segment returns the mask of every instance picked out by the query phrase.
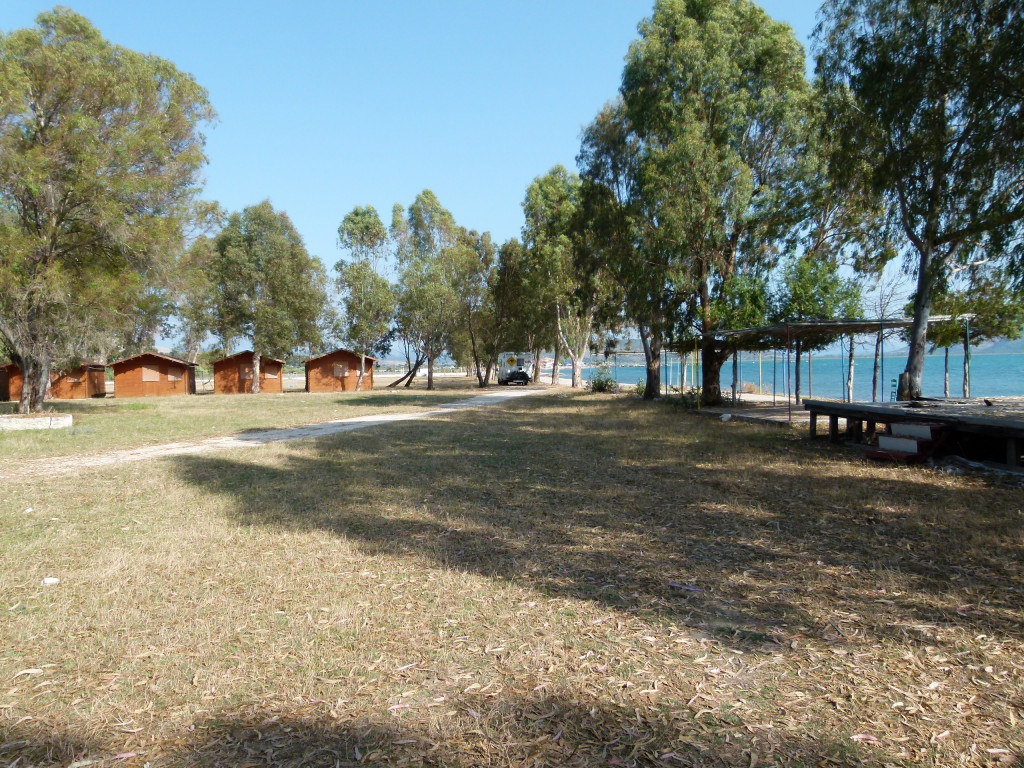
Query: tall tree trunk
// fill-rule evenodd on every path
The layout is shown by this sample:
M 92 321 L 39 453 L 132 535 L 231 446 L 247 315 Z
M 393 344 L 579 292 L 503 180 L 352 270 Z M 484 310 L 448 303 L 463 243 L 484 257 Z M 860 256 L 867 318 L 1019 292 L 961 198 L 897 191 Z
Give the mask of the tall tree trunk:
M 738 350 L 733 350 L 732 357 L 732 384 L 731 388 L 732 402 L 733 405 L 737 404 L 739 377 L 738 354 Z
M 661 397 L 661 339 L 642 324 L 637 325 L 645 356 L 646 368 L 646 379 L 643 399 L 649 400 Z
M 950 395 L 949 360 L 950 352 L 950 347 L 948 346 L 944 348 L 944 383 L 943 396 L 948 399 Z
M 405 387 L 409 387 L 422 364 L 426 359 L 418 355 L 414 364 L 410 363 L 407 372 L 393 382 L 387 385 L 388 388 L 395 388 L 405 382 Z
M 24 355 L 19 362 L 23 377 L 21 398 L 19 399 L 18 414 L 42 413 L 50 375 L 51 365 L 49 359 L 37 360 Z
M 798 405 L 801 403 L 801 368 L 802 346 L 801 342 L 798 338 L 794 343 L 795 349 L 795 360 L 794 383 L 794 403 Z
M 879 394 L 881 363 L 881 356 L 884 337 L 883 333 L 880 329 L 876 335 L 874 349 L 874 356 L 872 382 L 872 401 L 876 403 L 879 399 Z
M 539 346 L 533 347 L 532 355 L 534 363 L 533 373 L 531 379 L 532 383 L 539 383 L 541 372 L 541 353 L 542 351 Z
M 849 352 L 847 378 L 847 401 L 852 403 L 854 399 L 854 370 L 855 362 L 854 337 L 851 333 L 849 337 Z
M 561 354 L 561 344 L 557 334 L 556 333 L 555 345 L 554 343 L 552 370 L 551 380 L 551 384 L 556 385 L 559 381 L 559 370 Z
M 366 358 L 365 355 L 360 352 L 359 354 L 360 360 L 359 372 L 357 378 L 356 391 L 361 391 L 365 373 L 365 362 Z
M 964 351 L 963 376 L 963 397 L 967 398 L 971 397 L 970 382 L 971 349 L 970 351 L 969 337 L 965 333 L 963 345 Z
M 250 392 L 257 395 L 261 390 L 260 383 L 261 361 L 261 355 L 258 351 L 253 353 L 252 378 L 250 388 Z
M 900 377 L 897 399 L 901 401 L 911 400 L 922 397 L 922 382 L 927 340 L 927 328 L 931 310 L 932 290 L 935 283 L 935 257 L 931 242 L 926 240 L 919 249 L 920 256 L 918 276 L 914 298 L 913 319 L 910 334 L 910 345 L 908 358 L 904 372 L 905 376 Z
M 435 358 L 431 356 L 427 358 L 427 385 L 426 389 L 429 391 L 434 389 L 434 383 L 433 379 L 434 375 L 434 366 Z
M 721 370 L 728 356 L 727 352 L 717 348 L 713 337 L 702 340 L 701 349 L 701 401 L 707 405 L 717 405 L 722 402 L 721 383 Z
M 478 380 L 478 385 L 481 389 L 486 386 L 486 381 L 481 370 L 481 362 L 472 321 L 472 315 L 470 312 L 466 320 L 471 343 L 471 349 L 475 374 Z

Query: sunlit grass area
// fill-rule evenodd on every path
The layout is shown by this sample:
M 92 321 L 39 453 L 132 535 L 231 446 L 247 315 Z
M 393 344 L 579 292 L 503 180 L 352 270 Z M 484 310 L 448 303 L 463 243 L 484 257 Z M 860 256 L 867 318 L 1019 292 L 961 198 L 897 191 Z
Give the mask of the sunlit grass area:
M 284 427 L 368 415 L 390 411 L 410 411 L 431 409 L 442 403 L 479 394 L 474 379 L 460 376 L 437 379 L 435 390 L 428 392 L 419 380 L 414 387 L 390 389 L 381 386 L 370 392 L 323 393 L 288 392 L 284 394 L 175 396 L 119 399 L 114 397 L 85 400 L 47 401 L 46 410 L 73 414 L 74 426 L 68 430 L 0 432 L 0 462 L 6 463 L 43 456 L 65 456 L 231 434 L 246 430 Z M 0 403 L 0 413 L 16 412 L 16 403 Z
M 1024 493 L 1017 487 L 981 478 L 870 463 L 783 430 L 705 419 L 631 398 L 550 393 L 491 408 L 305 442 L 167 459 L 52 478 L 7 481 L 0 489 L 0 744 L 1 765 L 192 766 L 762 766 L 1011 765 L 1024 747 Z

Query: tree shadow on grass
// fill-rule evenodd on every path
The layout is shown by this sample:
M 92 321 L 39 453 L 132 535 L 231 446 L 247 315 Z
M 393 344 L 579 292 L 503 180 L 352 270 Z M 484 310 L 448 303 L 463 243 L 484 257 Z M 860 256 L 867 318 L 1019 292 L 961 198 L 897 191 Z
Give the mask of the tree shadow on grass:
M 198 489 L 235 498 L 233 514 L 241 524 L 328 531 L 351 540 L 368 552 L 408 557 L 518 583 L 558 596 L 591 600 L 622 610 L 698 627 L 736 644 L 757 645 L 803 633 L 841 640 L 844 631 L 821 618 L 836 610 L 855 614 L 874 634 L 932 643 L 937 624 L 950 624 L 1020 637 L 1024 597 L 1018 574 L 1022 554 L 1020 512 L 1013 513 L 1011 491 L 948 481 L 918 470 L 874 470 L 859 465 L 852 478 L 836 479 L 853 461 L 771 430 L 676 417 L 656 406 L 647 424 L 622 417 L 622 403 L 548 397 L 499 411 L 454 413 L 441 422 L 396 425 L 327 438 L 271 467 L 248 464 L 244 459 L 205 455 L 174 458 L 182 477 Z M 948 512 L 955 509 L 976 510 L 969 522 Z
M 363 710 L 345 701 L 271 706 L 264 704 L 198 716 L 186 729 L 176 729 L 171 741 L 153 740 L 145 748 L 108 733 L 102 742 L 75 737 L 72 726 L 50 727 L 51 735 L 43 734 L 41 724 L 25 722 L 0 731 L 6 738 L 0 756 L 5 765 L 42 766 L 77 764 L 102 767 L 144 762 L 154 768 L 338 768 L 342 766 L 430 766 L 434 768 L 477 768 L 481 766 L 589 767 L 594 766 L 713 766 L 787 765 L 792 766 L 847 765 L 881 768 L 884 752 L 852 742 L 847 734 L 812 734 L 779 728 L 744 729 L 742 713 L 611 700 L 580 691 L 544 692 L 513 691 L 487 697 L 454 694 L 436 709 L 422 708 L 396 713 Z

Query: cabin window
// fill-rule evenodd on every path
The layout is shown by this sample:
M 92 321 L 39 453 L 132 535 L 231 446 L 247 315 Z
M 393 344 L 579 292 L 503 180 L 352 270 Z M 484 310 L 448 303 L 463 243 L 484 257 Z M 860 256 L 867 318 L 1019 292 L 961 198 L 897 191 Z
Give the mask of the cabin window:
M 142 365 L 142 382 L 160 382 L 160 368 L 156 365 Z
M 265 378 L 270 379 L 277 379 L 279 374 L 279 369 L 276 367 L 269 367 L 269 366 L 264 369 L 265 373 Z
M 253 376 L 253 366 L 250 364 L 241 364 L 240 367 L 240 379 L 244 381 L 247 380 L 252 380 Z
M 334 377 L 339 378 L 343 378 L 347 376 L 348 372 L 348 366 L 343 363 L 335 363 L 333 367 L 333 371 Z
M 65 375 L 68 382 L 73 383 L 81 383 L 83 380 L 82 376 L 79 374 L 70 373 Z
M 169 368 L 167 375 L 168 381 L 177 382 L 182 380 L 182 373 L 180 369 Z

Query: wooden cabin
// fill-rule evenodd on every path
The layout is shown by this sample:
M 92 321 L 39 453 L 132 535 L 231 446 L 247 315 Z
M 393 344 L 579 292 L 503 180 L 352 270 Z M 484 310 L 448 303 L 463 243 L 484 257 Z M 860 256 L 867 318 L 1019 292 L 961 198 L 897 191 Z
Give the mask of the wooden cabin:
M 306 392 L 328 392 L 355 391 L 359 376 L 360 356 L 348 350 L 339 349 L 321 356 L 310 359 L 305 364 Z M 365 356 L 365 372 L 362 391 L 373 390 L 373 369 L 376 358 Z
M 105 366 L 98 363 L 88 362 L 79 367 L 63 370 L 55 370 L 51 372 L 48 398 L 57 399 L 82 399 L 92 397 L 103 397 L 106 393 L 106 383 Z M 0 400 L 16 401 L 20 399 L 24 378 L 19 366 L 12 363 L 0 368 Z
M 114 372 L 114 392 L 116 397 L 138 397 L 195 394 L 196 390 L 195 363 L 191 363 L 156 353 L 145 353 L 111 363 Z
M 16 401 L 20 400 L 23 383 L 23 376 L 20 367 L 13 363 L 11 363 L 0 367 L 0 401 Z
M 214 393 L 219 394 L 229 394 L 250 393 L 253 374 L 254 353 L 250 349 L 218 360 L 213 363 L 214 379 Z M 261 355 L 260 366 L 260 393 L 283 393 L 283 369 L 284 361 Z
M 74 399 L 104 397 L 106 393 L 106 366 L 93 362 L 85 362 L 80 367 L 61 371 L 57 371 L 51 376 L 50 391 L 50 397 L 57 399 Z

